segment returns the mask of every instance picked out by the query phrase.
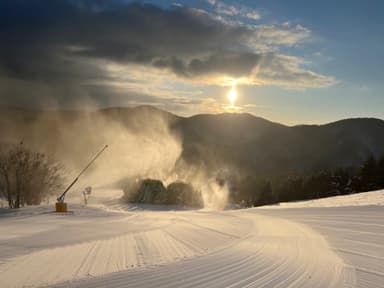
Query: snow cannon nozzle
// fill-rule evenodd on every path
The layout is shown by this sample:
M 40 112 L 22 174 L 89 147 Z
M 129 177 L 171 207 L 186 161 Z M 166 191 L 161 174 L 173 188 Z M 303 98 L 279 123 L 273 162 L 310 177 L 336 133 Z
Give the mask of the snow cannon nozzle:
M 64 201 L 67 193 L 78 180 L 80 177 L 93 163 L 108 147 L 108 145 L 105 145 L 91 160 L 83 169 L 67 188 L 65 190 L 57 199 L 56 208 L 56 212 L 67 212 L 67 206 L 65 202 Z

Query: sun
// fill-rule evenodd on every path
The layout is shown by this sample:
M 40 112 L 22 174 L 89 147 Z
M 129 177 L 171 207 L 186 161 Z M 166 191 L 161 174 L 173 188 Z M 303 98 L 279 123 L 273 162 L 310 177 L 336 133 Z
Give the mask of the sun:
M 231 106 L 235 106 L 234 105 L 237 98 L 237 92 L 234 86 L 233 85 L 231 89 L 228 93 L 228 98 Z

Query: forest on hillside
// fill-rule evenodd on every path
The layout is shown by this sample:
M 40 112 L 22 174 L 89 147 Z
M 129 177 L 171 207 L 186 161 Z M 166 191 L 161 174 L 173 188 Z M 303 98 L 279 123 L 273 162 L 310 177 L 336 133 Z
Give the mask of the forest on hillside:
M 222 186 L 227 185 L 229 192 L 228 204 L 235 204 L 241 207 L 248 207 L 259 206 L 284 202 L 315 199 L 364 192 L 381 189 L 384 189 L 384 157 L 378 158 L 371 156 L 359 167 L 354 167 L 340 168 L 329 170 L 322 170 L 315 173 L 295 174 L 269 177 L 253 175 L 230 176 L 226 179 L 219 177 L 215 179 L 218 184 Z M 166 188 L 160 180 L 150 179 L 136 180 L 133 182 L 126 182 L 123 188 L 126 202 L 137 203 L 179 205 L 194 207 L 201 207 L 201 191 L 197 188 L 188 183 L 172 183 Z

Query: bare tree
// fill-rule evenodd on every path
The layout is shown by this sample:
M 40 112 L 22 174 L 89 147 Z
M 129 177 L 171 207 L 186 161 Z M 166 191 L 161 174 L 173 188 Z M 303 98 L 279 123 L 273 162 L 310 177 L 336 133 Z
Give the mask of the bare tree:
M 9 207 L 14 207 L 14 205 L 11 188 L 10 180 L 12 167 L 11 159 L 10 159 L 9 155 L 4 154 L 0 154 L 0 173 L 2 178 L 1 180 L 2 184 L 3 192 L 2 194 L 7 198 Z
M 49 160 L 44 153 L 33 152 L 25 148 L 22 142 L 0 155 L 0 182 L 2 182 L 3 191 L 3 195 L 7 198 L 9 207 L 14 208 L 19 208 L 19 206 L 40 204 L 44 198 L 62 188 L 63 178 L 61 166 Z

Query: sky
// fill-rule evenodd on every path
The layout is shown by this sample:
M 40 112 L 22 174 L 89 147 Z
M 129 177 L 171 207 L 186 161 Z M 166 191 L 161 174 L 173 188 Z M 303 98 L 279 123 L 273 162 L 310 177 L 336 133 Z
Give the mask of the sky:
M 210 0 L 188 1 L 64 0 L 0 0 L 0 106 L 34 109 L 81 109 L 123 106 L 152 105 L 182 116 L 204 113 L 249 113 L 288 125 L 325 123 L 352 117 L 374 117 L 384 119 L 384 57 L 382 53 L 384 42 L 384 19 L 381 14 L 384 8 L 384 2 L 377 0 L 358 1 L 352 0 L 324 1 L 292 0 L 228 1 Z

